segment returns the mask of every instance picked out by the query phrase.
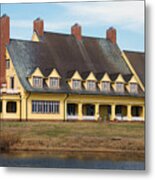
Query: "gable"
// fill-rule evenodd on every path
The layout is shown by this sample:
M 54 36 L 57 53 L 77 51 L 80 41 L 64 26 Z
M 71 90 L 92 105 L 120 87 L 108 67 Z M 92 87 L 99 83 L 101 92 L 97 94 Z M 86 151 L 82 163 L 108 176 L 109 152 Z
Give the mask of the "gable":
M 33 76 L 42 77 L 43 79 L 44 76 L 38 66 L 36 69 L 35 67 L 35 69 L 31 75 L 28 77 L 35 77 Z
M 90 72 L 87 78 L 86 77 L 86 81 L 92 80 L 93 81 L 97 81 L 97 80 L 93 72 Z
M 108 74 L 106 73 L 105 73 L 102 78 L 101 81 L 109 81 L 110 83 L 111 80 Z
M 115 81 L 116 82 L 126 83 L 125 82 L 125 81 L 122 75 L 120 74 L 119 74 Z
M 10 87 L 10 77 L 14 77 L 14 84 L 15 90 L 16 88 L 19 92 L 23 93 L 24 89 L 24 88 L 21 83 L 17 73 L 16 74 L 16 69 L 14 68 L 14 64 L 13 63 L 10 55 L 7 49 L 6 50 L 6 59 L 9 59 L 10 63 L 10 68 L 8 69 L 6 69 L 6 74 L 7 88 L 10 89 L 9 85 Z
M 54 68 L 49 75 L 48 78 L 53 77 L 57 78 L 61 78 L 57 70 Z
M 132 77 L 129 82 L 130 83 L 138 83 L 135 77 L 136 76 L 132 76 Z

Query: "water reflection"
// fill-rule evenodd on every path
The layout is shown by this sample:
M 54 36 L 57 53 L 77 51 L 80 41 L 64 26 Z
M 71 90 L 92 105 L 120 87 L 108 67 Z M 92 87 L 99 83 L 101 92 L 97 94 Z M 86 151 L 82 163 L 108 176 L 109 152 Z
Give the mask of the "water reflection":
M 61 168 L 85 168 L 92 169 L 90 168 L 97 169 L 126 169 L 143 170 L 144 168 L 144 154 L 142 153 L 113 153 L 102 153 L 97 152 L 92 153 L 86 152 L 54 152 L 32 152 L 26 151 L 28 152 L 17 152 L 5 153 L 1 154 L 0 161 L 0 166 L 2 166 L 9 167 L 7 166 L 16 167 L 40 167 Z

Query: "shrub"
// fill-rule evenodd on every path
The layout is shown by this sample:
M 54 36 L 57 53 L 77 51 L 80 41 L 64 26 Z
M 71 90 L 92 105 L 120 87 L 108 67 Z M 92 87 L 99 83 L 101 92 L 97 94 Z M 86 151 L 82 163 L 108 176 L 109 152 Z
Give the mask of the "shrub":
M 0 152 L 5 152 L 9 151 L 11 146 L 19 142 L 20 142 L 20 137 L 18 135 L 14 134 L 1 132 L 0 137 Z

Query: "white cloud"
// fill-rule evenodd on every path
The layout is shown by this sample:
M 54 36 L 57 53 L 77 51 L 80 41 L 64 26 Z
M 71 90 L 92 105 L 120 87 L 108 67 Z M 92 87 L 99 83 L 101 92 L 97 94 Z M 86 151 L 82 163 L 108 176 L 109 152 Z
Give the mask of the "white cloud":
M 60 4 L 57 6 L 61 6 L 65 9 L 64 10 L 60 15 L 63 19 L 56 21 L 56 18 L 54 21 L 50 21 L 50 19 L 45 19 L 45 30 L 49 30 L 51 31 L 67 29 L 69 30 L 73 23 L 77 22 L 86 27 L 86 26 L 93 27 L 93 26 L 98 27 L 99 25 L 110 26 L 119 26 L 119 28 L 137 32 L 142 32 L 143 34 L 144 28 L 144 2 L 142 1 L 119 1 L 113 2 L 115 1 L 111 2 L 101 2 L 69 3 Z M 11 22 L 11 26 L 17 28 L 33 28 L 33 22 L 34 21 L 25 19 L 26 20 L 12 20 Z M 64 19 L 63 17 L 64 14 Z
M 86 21 L 87 19 L 87 25 L 101 24 L 101 23 L 105 25 L 122 25 L 122 28 L 126 28 L 127 29 L 136 31 L 143 27 L 144 23 L 144 2 L 142 1 L 128 1 L 124 2 L 120 1 L 122 2 L 101 2 L 78 4 L 66 5 L 62 5 L 67 9 L 68 15 L 72 16 L 76 18 L 77 17 L 79 21 L 79 23 L 83 23 L 84 19 Z
M 11 23 L 11 27 L 20 28 L 32 28 L 33 24 L 32 25 L 33 22 L 29 20 L 11 20 L 10 25 Z

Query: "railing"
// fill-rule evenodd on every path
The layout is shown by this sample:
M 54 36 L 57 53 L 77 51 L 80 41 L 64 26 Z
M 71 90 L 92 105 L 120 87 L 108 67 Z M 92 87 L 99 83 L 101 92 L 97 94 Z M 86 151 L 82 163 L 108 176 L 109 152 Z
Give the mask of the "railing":
M 82 118 L 82 120 L 95 120 L 95 116 L 84 115 Z
M 67 115 L 67 119 L 70 120 L 77 120 L 78 119 L 78 115 Z
M 122 121 L 123 120 L 128 120 L 128 118 L 129 117 L 125 116 L 118 115 L 114 117 L 116 118 L 114 119 Z
M 15 94 L 19 93 L 19 90 L 17 89 L 6 89 L 6 93 L 11 94 Z
M 143 121 L 144 119 L 142 117 L 134 116 L 133 115 L 132 120 L 137 121 Z

